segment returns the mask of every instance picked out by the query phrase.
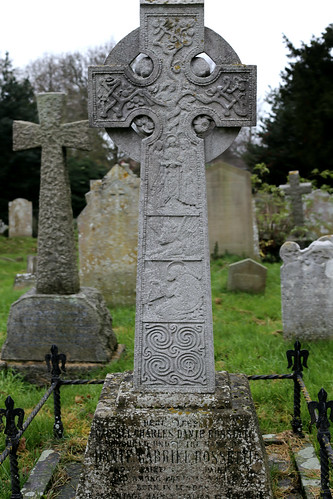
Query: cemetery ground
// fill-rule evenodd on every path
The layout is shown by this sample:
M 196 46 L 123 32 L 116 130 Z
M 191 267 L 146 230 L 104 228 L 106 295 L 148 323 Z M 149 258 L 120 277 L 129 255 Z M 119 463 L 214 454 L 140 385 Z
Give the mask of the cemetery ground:
M 258 374 L 288 373 L 286 354 L 286 349 L 293 349 L 293 342 L 288 343 L 283 339 L 281 316 L 280 285 L 280 263 L 263 263 L 267 268 L 267 282 L 265 294 L 252 295 L 240 292 L 227 292 L 228 264 L 238 261 L 239 257 L 228 255 L 211 261 L 215 359 L 216 371 L 226 370 L 233 373 Z M 56 478 L 60 484 L 66 480 L 65 463 L 82 460 L 91 423 L 102 385 L 90 386 L 65 386 L 61 390 L 62 417 L 66 434 L 61 441 L 53 439 L 53 402 L 51 397 L 25 433 L 19 447 L 19 459 L 22 483 L 26 478 L 43 450 L 52 448 L 61 451 L 62 459 Z M 274 380 L 270 381 L 251 381 L 250 385 L 256 408 L 262 433 L 278 433 L 284 435 L 287 441 L 297 442 L 290 434 L 290 424 L 293 407 L 293 380 Z M 6 324 L 11 304 L 26 290 L 12 290 L 16 273 L 26 272 L 26 255 L 36 253 L 37 240 L 32 238 L 0 238 L 0 348 L 5 340 Z M 333 351 L 333 342 L 319 341 L 301 345 L 309 351 L 308 369 L 304 369 L 304 380 L 312 399 L 317 401 L 317 395 L 322 385 L 326 390 L 330 401 L 333 397 L 333 380 L 331 359 Z M 102 379 L 108 372 L 120 372 L 133 369 L 135 306 L 110 309 L 113 319 L 113 327 L 119 343 L 125 344 L 126 350 L 121 359 L 92 373 L 92 377 Z M 0 371 L 0 407 L 4 407 L 4 402 L 8 394 L 14 399 L 16 406 L 25 409 L 25 418 L 29 415 L 46 390 L 24 382 L 16 373 Z M 10 498 L 10 483 L 9 464 L 8 459 L 0 469 L 0 498 Z M 304 431 L 308 433 L 309 416 L 305 403 L 302 398 L 302 418 Z M 274 452 L 279 452 L 283 461 L 288 458 L 289 445 L 277 446 Z M 286 491 L 275 488 L 275 497 L 287 497 Z M 5 447 L 5 435 L 0 433 L 0 451 Z M 279 478 L 279 470 L 273 468 L 272 474 L 275 481 Z M 316 448 L 316 431 L 309 437 Z M 293 475 L 292 466 L 285 473 Z M 57 497 L 51 492 L 47 497 Z

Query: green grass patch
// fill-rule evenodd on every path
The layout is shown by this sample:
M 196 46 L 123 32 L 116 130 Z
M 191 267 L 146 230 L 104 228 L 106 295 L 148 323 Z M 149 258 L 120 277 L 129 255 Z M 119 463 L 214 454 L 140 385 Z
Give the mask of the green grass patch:
M 226 370 L 233 373 L 257 374 L 287 373 L 286 350 L 293 348 L 293 342 L 287 342 L 283 339 L 281 317 L 280 286 L 280 263 L 267 263 L 267 284 L 265 293 L 255 295 L 239 292 L 227 292 L 228 265 L 240 259 L 229 255 L 211 262 L 215 359 L 216 371 Z M 64 460 L 81 459 L 89 431 L 91 422 L 101 390 L 101 385 L 91 386 L 65 386 L 61 390 L 62 414 L 66 437 L 60 442 L 53 439 L 53 401 L 51 397 L 24 435 L 25 439 L 20 449 L 20 471 L 23 483 L 43 449 L 52 447 L 61 450 Z M 250 385 L 262 433 L 280 432 L 289 429 L 293 408 L 293 382 L 289 380 L 251 381 Z M 36 240 L 31 238 L 11 239 L 0 236 L 0 346 L 5 341 L 6 325 L 11 304 L 25 291 L 13 291 L 13 284 L 16 273 L 26 272 L 26 255 L 36 253 Z M 329 400 L 333 399 L 333 378 L 331 362 L 333 350 L 333 341 L 319 341 L 301 345 L 310 351 L 309 368 L 304 370 L 304 380 L 312 398 L 316 400 L 319 389 L 323 386 L 328 393 Z M 135 306 L 110 309 L 113 320 L 113 327 L 119 342 L 125 344 L 126 350 L 121 359 L 92 373 L 92 377 L 104 378 L 108 372 L 120 372 L 133 369 Z M 10 372 L 0 372 L 0 407 L 4 408 L 4 400 L 10 394 L 18 407 L 23 407 L 27 417 L 45 392 L 25 382 L 21 377 Z M 0 498 L 10 498 L 9 487 L 9 464 L 7 459 L 5 464 L 0 469 Z M 309 421 L 307 408 L 302 400 L 302 415 L 305 429 Z M 5 444 L 3 432 L 0 436 L 0 454 Z

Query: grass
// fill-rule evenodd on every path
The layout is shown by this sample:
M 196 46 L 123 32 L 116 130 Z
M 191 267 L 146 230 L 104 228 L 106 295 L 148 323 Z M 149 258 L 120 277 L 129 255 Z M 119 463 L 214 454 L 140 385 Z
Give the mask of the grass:
M 216 370 L 225 370 L 236 373 L 255 374 L 287 373 L 286 349 L 293 348 L 293 342 L 285 342 L 282 332 L 279 271 L 281 265 L 277 263 L 265 264 L 268 270 L 265 294 L 253 295 L 240 292 L 227 292 L 228 265 L 240 259 L 231 255 L 211 261 L 215 359 Z M 53 400 L 52 396 L 25 433 L 19 452 L 22 483 L 26 478 L 43 449 L 52 447 L 61 450 L 64 462 L 81 458 L 89 431 L 91 422 L 101 389 L 101 385 L 93 386 L 66 386 L 61 389 L 62 410 L 65 436 L 61 442 L 53 440 L 52 431 Z M 289 429 L 293 406 L 293 383 L 289 380 L 251 381 L 250 385 L 262 433 L 282 432 Z M 26 271 L 26 255 L 36 253 L 36 240 L 31 238 L 11 239 L 0 236 L 0 347 L 5 340 L 7 319 L 11 305 L 25 290 L 13 291 L 14 274 Z M 308 366 L 304 373 L 304 379 L 312 399 L 317 399 L 318 390 L 323 386 L 328 393 L 328 400 L 333 399 L 333 378 L 331 361 L 333 350 L 333 341 L 319 341 L 301 345 L 310 351 Z M 104 377 L 109 372 L 120 372 L 133 369 L 135 306 L 111 309 L 114 330 L 119 342 L 125 344 L 127 350 L 120 360 L 93 373 L 93 377 Z M 28 384 L 19 375 L 9 372 L 0 372 L 0 407 L 4 409 L 4 400 L 10 394 L 18 407 L 24 408 L 28 416 L 45 391 Z M 8 458 L 0 470 L 0 498 L 9 499 L 9 466 Z M 305 429 L 309 421 L 307 408 L 302 400 L 302 417 Z M 5 436 L 0 434 L 0 453 L 5 444 Z

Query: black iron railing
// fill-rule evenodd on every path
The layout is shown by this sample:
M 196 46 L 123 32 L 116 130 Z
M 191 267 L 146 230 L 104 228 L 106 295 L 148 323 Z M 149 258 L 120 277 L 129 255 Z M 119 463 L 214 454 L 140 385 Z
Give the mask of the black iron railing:
M 45 358 L 48 368 L 51 373 L 51 385 L 23 424 L 24 410 L 20 408 L 15 408 L 15 403 L 9 395 L 5 402 L 5 409 L 0 409 L 0 432 L 3 427 L 6 435 L 6 446 L 0 457 L 0 466 L 8 456 L 10 460 L 11 488 L 11 499 L 23 499 L 20 489 L 19 471 L 17 453 L 20 438 L 39 412 L 52 393 L 54 401 L 54 420 L 53 431 L 55 438 L 62 438 L 64 431 L 61 415 L 61 397 L 60 390 L 62 386 L 74 385 L 103 384 L 105 380 L 101 379 L 86 380 L 82 379 L 72 380 L 65 380 L 61 379 L 61 373 L 66 371 L 66 355 L 58 353 L 57 345 L 52 345 L 50 354 L 47 354 Z M 320 447 L 321 479 L 321 499 L 333 499 L 329 487 L 329 467 L 333 465 L 333 450 L 330 442 L 329 419 L 333 422 L 333 401 L 327 401 L 327 392 L 322 388 L 318 394 L 318 401 L 312 401 L 303 380 L 303 367 L 307 368 L 307 362 L 309 354 L 308 350 L 302 350 L 300 342 L 296 341 L 294 345 L 294 350 L 287 350 L 288 368 L 292 368 L 293 373 L 285 374 L 255 375 L 246 376 L 250 380 L 275 380 L 292 379 L 294 384 L 293 413 L 291 424 L 293 432 L 299 436 L 303 436 L 303 430 L 301 416 L 301 393 L 304 397 L 311 417 L 311 425 L 317 425 L 317 437 Z M 6 424 L 1 424 L 4 418 Z M 330 410 L 330 415 L 328 418 L 328 410 Z

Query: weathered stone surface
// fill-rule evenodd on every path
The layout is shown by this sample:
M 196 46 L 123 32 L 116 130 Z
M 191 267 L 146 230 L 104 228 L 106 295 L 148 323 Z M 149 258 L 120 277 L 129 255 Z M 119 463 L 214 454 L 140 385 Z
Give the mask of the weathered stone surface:
M 140 180 L 126 167 L 115 165 L 103 179 L 91 182 L 90 191 L 86 196 L 87 205 L 78 217 L 80 269 L 80 281 L 83 286 L 93 286 L 99 290 L 108 304 L 113 306 L 135 304 L 137 253 L 138 223 L 139 190 Z
M 27 255 L 27 273 L 20 273 L 15 276 L 14 289 L 22 289 L 36 286 L 36 277 L 37 259 L 37 255 Z
M 158 394 L 141 394 L 133 391 L 131 374 L 108 374 L 94 417 L 85 457 L 85 468 L 77 492 L 76 499 L 145 499 L 160 498 L 171 499 L 228 498 L 267 499 L 272 498 L 269 476 L 266 471 L 266 456 L 247 380 L 244 375 L 217 373 L 217 390 L 214 395 L 186 394 L 187 399 L 181 394 L 165 394 L 172 403 L 166 407 L 163 396 L 159 396 L 162 406 L 157 399 Z
M 312 192 L 303 196 L 303 207 L 304 217 L 306 221 L 306 226 L 310 235 L 312 235 L 312 241 L 323 236 L 328 235 L 333 233 L 333 195 L 325 191 L 317 189 L 312 191 Z
M 279 188 L 283 190 L 286 194 L 290 196 L 291 200 L 292 214 L 294 225 L 299 227 L 304 225 L 304 217 L 302 199 L 302 195 L 311 192 L 312 188 L 312 183 L 306 183 L 300 184 L 299 171 L 290 171 L 288 177 L 289 181 L 289 185 L 280 185 Z
M 9 202 L 9 237 L 32 237 L 32 220 L 33 216 L 32 211 L 32 202 L 22 198 L 18 198 L 13 201 Z
M 63 123 L 64 113 L 65 93 L 44 93 L 37 95 L 37 102 L 40 124 L 18 121 L 14 121 L 13 128 L 13 145 L 15 151 L 38 147 L 42 147 L 38 235 L 38 254 L 37 287 L 38 293 L 53 294 L 70 294 L 77 293 L 79 289 L 79 276 L 77 266 L 69 179 L 65 159 L 65 147 L 70 147 L 86 150 L 90 148 L 87 120 L 71 123 Z
M 267 268 L 266 267 L 251 259 L 246 259 L 229 265 L 228 280 L 228 290 L 233 291 L 241 291 L 257 293 L 265 292 Z
M 203 27 L 203 2 L 159 2 L 141 1 L 141 28 L 128 35 L 111 51 L 104 66 L 91 67 L 89 71 L 89 117 L 91 126 L 106 128 L 113 140 L 134 159 L 141 160 L 141 189 L 139 218 L 136 326 L 135 341 L 135 383 L 137 388 L 149 391 L 214 392 L 215 386 L 206 194 L 205 189 L 205 161 L 217 156 L 229 146 L 242 126 L 255 124 L 255 67 L 243 65 L 229 44 L 215 33 Z M 214 68 L 202 57 L 196 55 L 205 52 L 214 62 Z
M 80 292 L 74 295 L 46 295 L 37 293 L 35 289 L 30 290 L 22 296 L 11 306 L 7 329 L 7 339 L 3 347 L 1 358 L 8 361 L 23 360 L 33 360 L 40 361 L 44 359 L 52 344 L 56 344 L 61 352 L 65 353 L 69 362 L 107 362 L 118 344 L 112 330 L 111 318 L 101 295 L 95 288 L 81 288 Z
M 8 226 L 3 222 L 4 221 L 0 219 L 0 234 L 4 234 L 8 228 Z
M 35 499 L 40 498 L 43 496 L 55 470 L 60 460 L 60 453 L 50 449 L 43 451 L 38 461 L 32 470 L 27 481 L 25 482 L 24 486 L 21 491 L 23 499 Z
M 333 337 L 333 236 L 324 236 L 311 244 L 308 248 L 301 250 L 297 243 L 289 241 L 282 246 L 280 252 L 283 263 L 281 270 L 282 315 L 284 336 L 289 339 L 294 338 L 306 340 L 328 339 Z
M 244 257 L 253 257 L 258 256 L 258 242 L 254 238 L 259 236 L 254 233 L 255 216 L 252 203 L 251 177 L 249 172 L 225 163 L 217 163 L 208 167 L 206 171 L 209 239 L 210 253 L 213 253 L 217 242 L 218 248 L 218 254 L 223 254 L 226 252 Z
M 28 273 L 22 273 L 20 274 L 16 274 L 13 288 L 16 289 L 22 289 L 31 287 L 35 286 L 36 282 L 36 277 L 34 274 Z
M 34 274 L 36 274 L 37 268 L 37 255 L 27 255 L 27 273 Z

